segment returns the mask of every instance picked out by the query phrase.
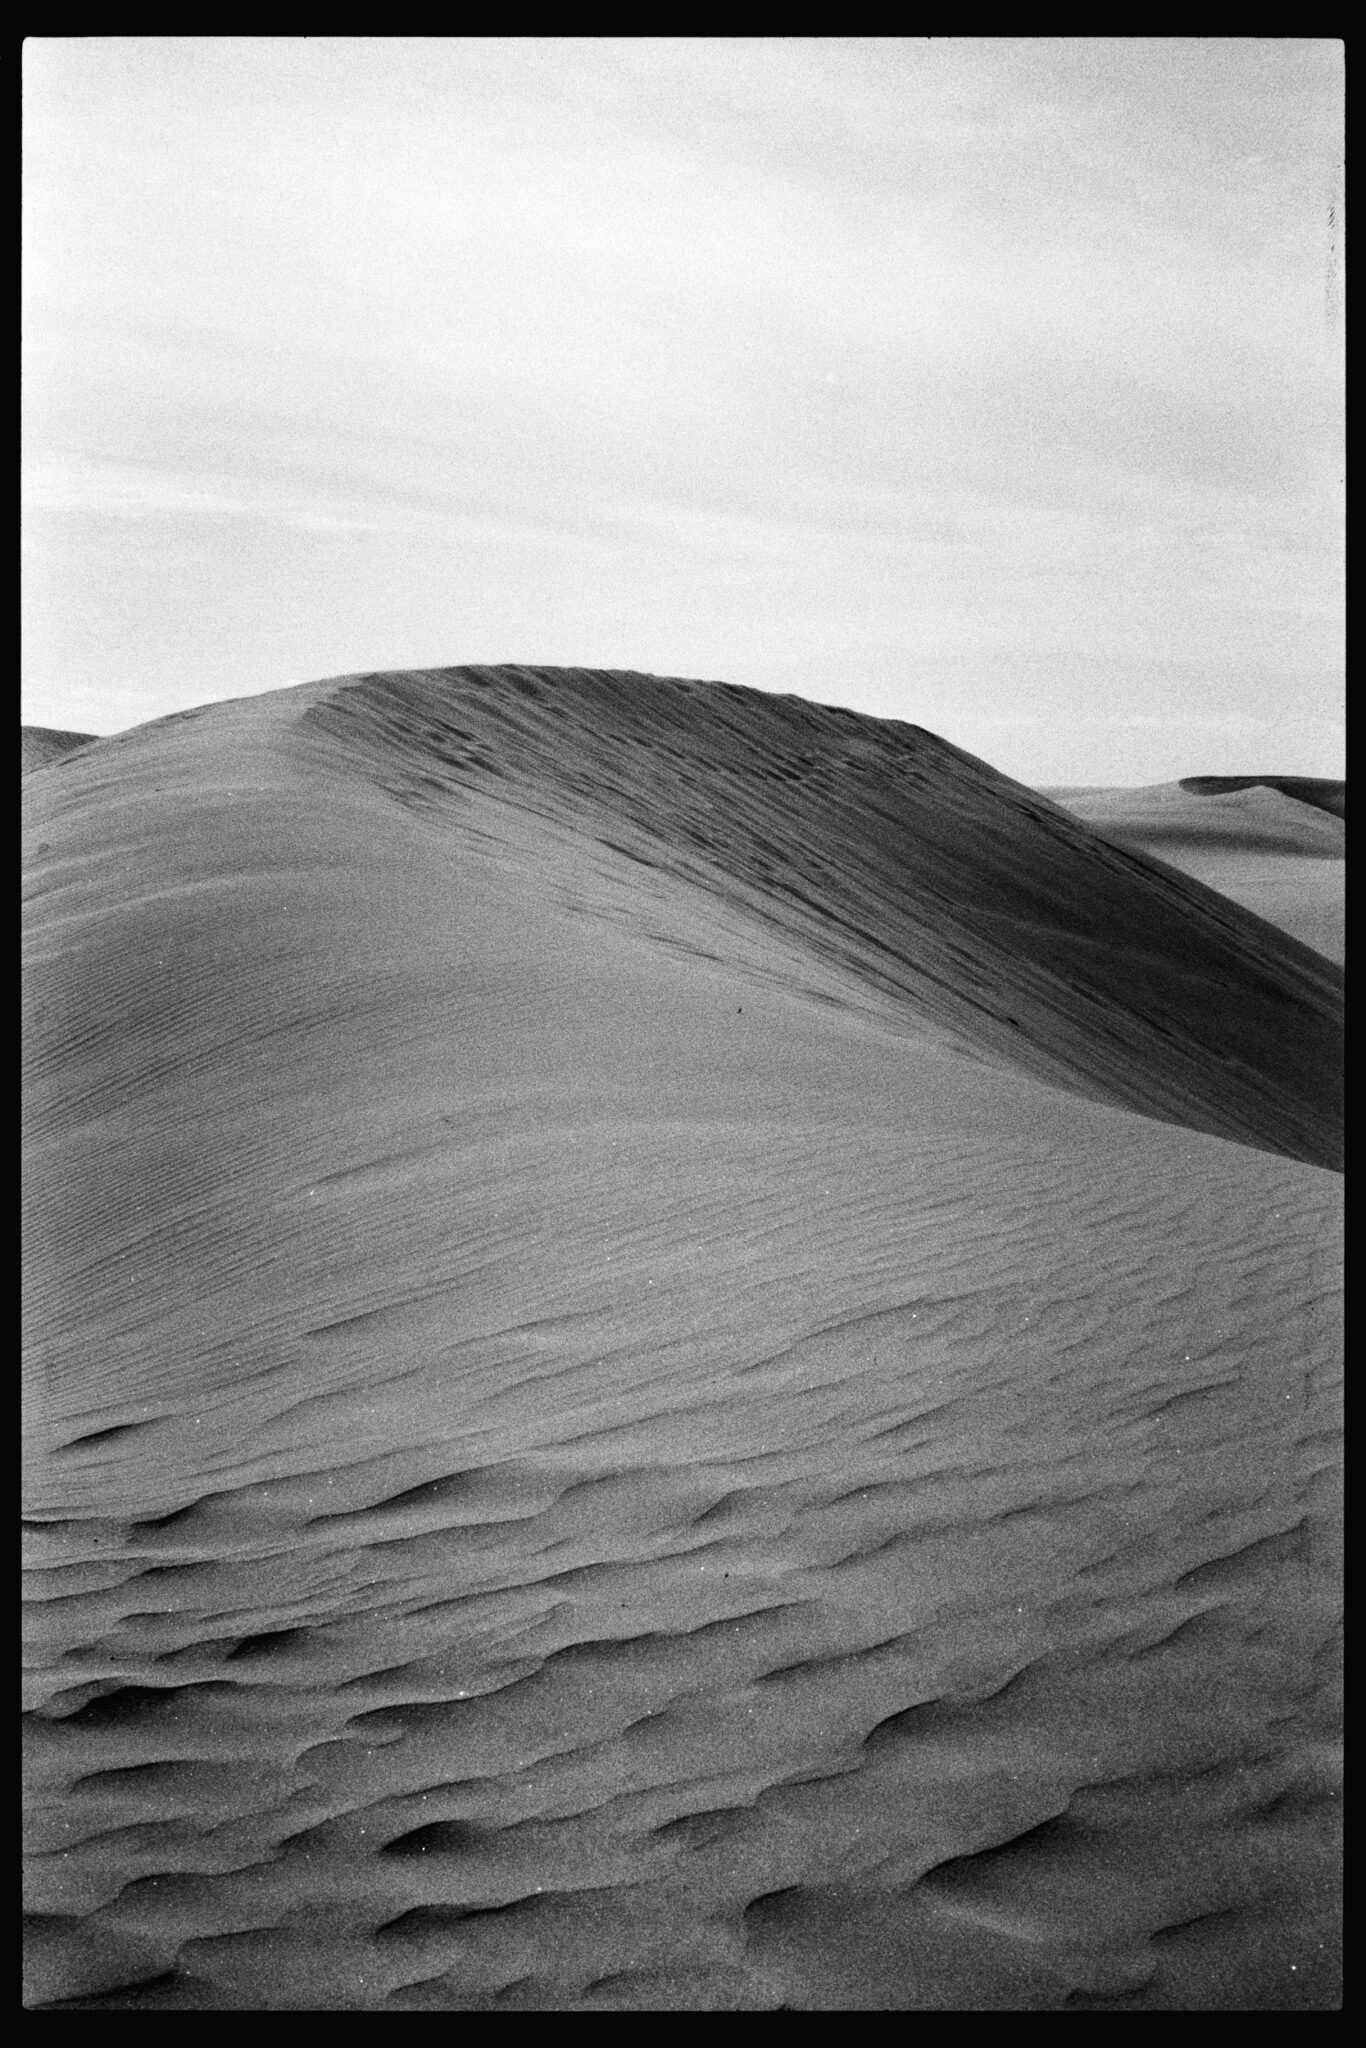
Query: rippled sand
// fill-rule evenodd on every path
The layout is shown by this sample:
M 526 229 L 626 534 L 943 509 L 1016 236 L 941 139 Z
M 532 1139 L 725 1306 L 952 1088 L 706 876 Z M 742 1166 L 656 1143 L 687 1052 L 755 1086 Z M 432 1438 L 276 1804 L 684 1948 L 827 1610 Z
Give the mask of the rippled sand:
M 345 679 L 168 719 L 56 761 L 27 779 L 26 1386 L 28 2004 L 106 2009 L 1327 2010 L 1337 2003 L 1340 971 L 1266 922 L 918 730 L 718 686 L 525 668 Z

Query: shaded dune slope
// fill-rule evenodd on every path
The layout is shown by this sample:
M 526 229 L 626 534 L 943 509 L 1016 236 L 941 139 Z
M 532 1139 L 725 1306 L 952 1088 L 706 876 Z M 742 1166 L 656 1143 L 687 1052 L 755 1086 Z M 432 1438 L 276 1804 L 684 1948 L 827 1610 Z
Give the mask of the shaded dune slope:
M 482 786 L 567 820 L 652 867 L 743 908 L 943 1028 L 961 1046 L 1104 1101 L 1320 1164 L 1340 1163 L 1341 977 L 1331 965 L 1200 885 L 1127 855 L 1039 796 L 921 729 L 741 689 L 582 671 L 468 669 L 362 679 L 309 710 L 307 718 L 406 802 L 439 807 L 462 787 Z
M 1059 805 L 1096 826 L 1108 838 L 1128 836 L 1149 846 L 1292 857 L 1308 861 L 1333 862 L 1345 859 L 1345 816 L 1324 806 L 1312 806 L 1262 782 L 1226 788 L 1193 789 L 1188 782 L 1133 788 L 1058 790 L 1047 792 Z
M 1193 1024 L 1172 1070 L 1152 1020 L 1125 1021 L 1119 934 L 1088 906 L 1127 904 L 1139 949 L 1179 945 L 1162 1004 L 1232 979 L 1242 1001 L 1286 1008 L 1284 1092 L 1302 1129 L 1323 1115 L 1296 1035 L 1320 1030 L 1334 985 L 1322 962 L 1191 884 L 1189 892 L 928 735 L 704 686 L 526 670 L 360 679 L 205 709 L 115 738 L 27 785 L 25 1384 L 27 2001 L 77 2009 L 1330 2009 L 1337 1998 L 1339 1180 L 1256 1122 L 1277 1078 L 1267 1044 L 1231 1096 Z M 1066 973 L 1110 944 L 1095 1000 L 1158 1106 L 1257 1124 L 1247 1144 L 1095 1099 L 1109 1074 L 1066 1004 Z
M 1180 788 L 1198 795 L 1219 795 L 1233 793 L 1246 789 L 1263 787 L 1277 791 L 1293 799 L 1320 809 L 1345 820 L 1345 782 L 1324 778 L 1288 777 L 1236 777 L 1202 776 L 1181 779 Z
M 21 774 L 27 774 L 64 758 L 74 751 L 92 742 L 98 736 L 44 728 L 23 726 L 21 730 Z
M 1294 796 L 1289 777 L 1277 783 L 1233 778 L 1201 778 L 1179 783 L 1138 788 L 1055 790 L 1048 794 L 1110 842 L 1185 873 L 1278 926 L 1339 964 L 1344 954 L 1345 886 L 1345 784 L 1327 784 L 1316 804 Z

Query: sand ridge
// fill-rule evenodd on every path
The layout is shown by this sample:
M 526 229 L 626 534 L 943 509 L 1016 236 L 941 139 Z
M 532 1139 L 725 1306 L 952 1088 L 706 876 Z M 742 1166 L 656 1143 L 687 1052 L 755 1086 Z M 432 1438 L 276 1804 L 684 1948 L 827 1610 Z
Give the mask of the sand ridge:
M 1292 778 L 1262 779 L 1204 777 L 1144 788 L 1052 790 L 1048 794 L 1114 844 L 1184 872 L 1278 926 L 1337 963 L 1345 956 L 1345 784 Z
M 570 687 L 552 744 L 546 672 L 477 672 L 485 726 L 428 680 L 316 686 L 143 727 L 28 783 L 26 1555 L 29 2003 L 95 2009 L 1325 2009 L 1336 1998 L 1338 1177 L 1320 1167 L 1047 1083 L 1043 1027 L 1017 1059 L 995 1012 L 1049 981 L 1009 976 L 1029 920 L 969 923 L 972 895 L 1041 834 L 1062 849 L 1005 906 L 1044 902 L 1093 838 L 927 735 L 694 686 L 644 733 L 694 753 L 643 779 L 621 735 L 638 679 Z M 1293 942 L 1168 887 L 1143 936 L 1182 920 L 1186 987 L 1238 971 L 1303 1021 L 1334 984 Z M 916 756 L 926 826 L 891 838 L 885 753 Z M 440 715 L 488 759 L 444 758 L 411 729 Z M 1100 901 L 1149 871 L 1100 854 Z M 841 778 L 863 742 L 866 836 Z M 953 876 L 964 825 L 997 865 Z M 669 809 L 666 785 L 691 774 L 699 802 Z
M 21 730 L 21 777 L 64 759 L 74 751 L 92 743 L 97 736 L 93 735 L 45 728 L 23 726 Z
M 399 800 L 432 810 L 479 786 L 558 815 L 643 862 L 744 907 L 940 1026 L 962 1046 L 1096 1098 L 1326 1165 L 1339 1162 L 1341 977 L 1332 966 L 1168 868 L 1133 860 L 1043 798 L 920 729 L 747 690 L 587 671 L 469 669 L 357 679 L 307 710 L 306 725 L 336 738 L 352 770 L 364 763 Z
M 1182 778 L 1180 785 L 1186 791 L 1202 795 L 1222 795 L 1250 788 L 1268 788 L 1345 820 L 1345 781 L 1323 778 L 1271 776 L 1247 777 L 1200 776 Z

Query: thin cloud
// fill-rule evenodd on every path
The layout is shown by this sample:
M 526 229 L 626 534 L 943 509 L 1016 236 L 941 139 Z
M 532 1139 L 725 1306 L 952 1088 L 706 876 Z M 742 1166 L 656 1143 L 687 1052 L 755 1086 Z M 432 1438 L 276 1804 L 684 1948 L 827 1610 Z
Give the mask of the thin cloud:
M 26 47 L 26 446 L 32 465 L 30 591 L 54 614 L 27 635 L 33 716 L 63 723 L 53 691 L 268 688 L 284 673 L 468 656 L 479 645 L 723 675 L 922 719 L 927 695 L 951 739 L 987 723 L 1026 672 L 1065 750 L 1083 687 L 1106 689 L 1135 644 L 1220 700 L 1235 686 L 1281 692 L 1311 751 L 1339 705 L 1342 354 L 1324 309 L 1335 257 L 1340 55 L 1314 41 L 990 38 L 109 38 L 33 40 Z M 184 620 L 199 620 L 210 664 L 188 662 Z M 212 523 L 231 522 L 235 541 L 211 571 Z M 956 699 L 926 683 L 926 662 L 959 679 Z M 895 644 L 908 666 L 895 687 L 877 649 Z M 1081 659 L 1094 681 L 1055 685 Z

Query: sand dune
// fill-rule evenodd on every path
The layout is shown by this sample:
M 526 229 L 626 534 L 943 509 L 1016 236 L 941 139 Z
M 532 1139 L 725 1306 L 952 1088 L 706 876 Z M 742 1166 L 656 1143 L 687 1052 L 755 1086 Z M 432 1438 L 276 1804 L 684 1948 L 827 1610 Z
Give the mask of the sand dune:
M 1345 886 L 1345 784 L 1301 778 L 1262 779 L 1205 777 L 1143 788 L 1050 790 L 1048 795 L 1116 845 L 1165 862 L 1237 902 L 1340 964 L 1344 956 Z
M 1223 795 L 1248 789 L 1265 787 L 1322 810 L 1345 821 L 1345 781 L 1321 778 L 1267 776 L 1263 777 L 1236 777 L 1202 776 L 1181 779 L 1180 787 L 1185 791 L 1202 795 Z
M 23 726 L 21 730 L 21 775 L 26 775 L 65 757 L 74 751 L 92 742 L 96 736 L 39 727 Z
M 1332 2009 L 1336 1996 L 1338 1293 L 1338 970 L 1269 925 L 916 729 L 716 686 L 574 671 L 480 670 L 344 679 L 184 715 L 97 744 L 27 784 L 25 1447 L 29 2005 L 92 2009 Z

